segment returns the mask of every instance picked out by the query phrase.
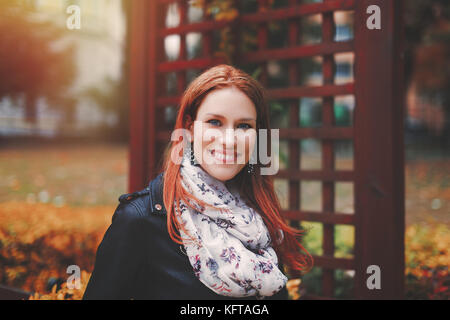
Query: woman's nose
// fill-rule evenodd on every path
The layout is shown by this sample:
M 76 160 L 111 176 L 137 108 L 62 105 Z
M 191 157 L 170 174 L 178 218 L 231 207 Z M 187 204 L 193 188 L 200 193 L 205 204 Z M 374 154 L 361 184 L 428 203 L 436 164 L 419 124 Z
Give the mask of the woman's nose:
M 226 145 L 227 147 L 232 146 L 236 143 L 236 138 L 235 134 L 234 129 L 227 128 L 226 130 L 225 128 L 225 133 L 223 130 L 222 133 L 219 137 L 219 143 Z

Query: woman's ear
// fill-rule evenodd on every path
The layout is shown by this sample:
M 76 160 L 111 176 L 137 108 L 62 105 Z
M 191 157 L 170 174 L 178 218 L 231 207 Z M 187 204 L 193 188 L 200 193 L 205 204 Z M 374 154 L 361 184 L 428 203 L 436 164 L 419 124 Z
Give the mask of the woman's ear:
M 186 115 L 186 128 L 190 131 L 191 137 L 191 141 L 193 140 L 194 128 L 194 123 L 191 116 L 190 115 Z

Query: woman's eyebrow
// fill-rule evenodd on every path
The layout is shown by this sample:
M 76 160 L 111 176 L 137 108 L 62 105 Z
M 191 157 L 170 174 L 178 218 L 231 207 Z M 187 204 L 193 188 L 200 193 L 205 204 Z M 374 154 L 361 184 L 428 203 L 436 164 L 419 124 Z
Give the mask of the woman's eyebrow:
M 240 119 L 236 120 L 238 121 L 256 121 L 256 119 L 252 118 L 242 118 Z M 215 117 L 224 118 L 226 117 L 223 116 L 218 114 L 208 113 L 205 115 L 210 115 Z

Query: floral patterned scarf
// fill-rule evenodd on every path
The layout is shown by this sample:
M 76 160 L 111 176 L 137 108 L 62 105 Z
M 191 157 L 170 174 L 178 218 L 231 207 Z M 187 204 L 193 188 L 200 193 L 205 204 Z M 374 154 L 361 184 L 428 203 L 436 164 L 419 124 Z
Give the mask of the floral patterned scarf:
M 218 209 L 204 208 L 196 204 L 192 204 L 199 210 L 195 210 L 183 203 L 180 203 L 181 214 L 177 209 L 179 222 L 183 224 L 188 234 L 194 238 L 196 242 L 183 240 L 185 250 L 197 278 L 209 288 L 218 294 L 226 296 L 237 297 L 255 296 L 259 299 L 273 295 L 285 286 L 287 279 L 278 267 L 278 259 L 275 251 L 271 246 L 271 237 L 261 215 L 245 204 L 236 190 L 228 190 L 224 183 L 212 177 L 197 164 L 191 164 L 189 157 L 184 156 L 180 168 L 183 187 L 194 196 L 212 205 Z M 180 229 L 180 233 L 184 240 L 190 237 Z

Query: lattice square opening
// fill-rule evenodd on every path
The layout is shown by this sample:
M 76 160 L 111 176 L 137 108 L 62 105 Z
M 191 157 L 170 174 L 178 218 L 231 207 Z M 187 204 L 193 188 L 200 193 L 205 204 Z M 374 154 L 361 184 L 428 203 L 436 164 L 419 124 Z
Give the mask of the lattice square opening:
M 282 48 L 288 46 L 288 21 L 284 20 L 274 21 L 267 24 L 267 38 L 268 48 Z
M 334 101 L 334 125 L 338 127 L 352 127 L 354 118 L 355 100 L 353 95 L 344 95 L 342 96 L 335 96 Z
M 354 270 L 335 269 L 334 272 L 334 292 L 333 297 L 337 299 L 354 299 L 354 277 L 355 273 Z
M 322 14 L 313 14 L 315 15 L 310 15 L 300 18 L 299 26 L 298 39 L 298 45 L 307 45 L 318 44 L 322 42 Z
M 336 27 L 335 29 L 334 40 L 338 42 L 343 41 L 348 41 L 353 40 L 354 36 L 354 11 L 334 11 L 333 16 L 334 14 L 334 19 Z
M 199 76 L 201 74 L 202 70 L 196 69 L 189 69 L 187 70 L 186 71 L 186 80 L 188 86 L 192 80 L 193 81 L 197 76 Z
M 169 72 L 165 74 L 166 84 L 166 95 L 176 95 L 177 93 L 177 76 L 176 72 Z
M 354 52 L 345 52 L 343 53 L 339 53 L 334 55 L 334 60 L 336 65 L 335 69 L 334 78 L 334 84 L 342 84 L 349 83 L 354 81 Z
M 322 256 L 323 254 L 323 224 L 318 222 L 302 221 L 300 224 L 302 229 L 306 231 L 302 239 L 302 244 L 305 248 L 311 255 Z
M 274 189 L 279 199 L 281 208 L 286 211 L 289 207 L 289 202 L 288 195 L 289 185 L 288 187 L 289 181 L 286 179 L 275 178 L 274 181 Z
M 187 12 L 187 22 L 189 23 L 193 23 L 200 22 L 204 20 L 204 12 L 203 8 L 199 6 L 195 6 L 190 2 L 188 3 Z
M 198 32 L 191 32 L 186 34 L 186 40 L 185 38 L 186 43 L 187 59 L 189 60 L 197 58 L 200 58 L 202 55 L 202 37 L 203 39 L 202 33 Z
M 285 60 L 272 60 L 267 62 L 267 68 L 268 82 L 266 86 L 268 88 L 280 88 L 289 86 L 289 81 L 288 77 L 289 73 L 289 61 Z
M 300 140 L 300 148 L 301 152 L 300 161 L 300 166 L 301 170 L 322 170 L 322 145 L 321 140 L 313 138 L 309 138 Z
M 280 139 L 279 148 L 279 168 L 281 169 L 285 169 L 289 168 L 289 142 L 288 140 Z
M 319 212 L 323 211 L 322 204 L 322 181 L 304 180 L 300 182 L 300 188 L 301 210 L 304 211 L 312 211 Z
M 335 205 L 335 211 L 339 213 L 354 214 L 354 182 L 335 182 L 335 197 L 334 201 Z
M 289 105 L 288 101 L 284 100 L 271 100 L 269 101 L 270 113 L 270 120 L 271 128 L 288 128 L 289 126 Z
M 336 258 L 354 258 L 354 245 L 355 229 L 353 225 L 334 225 L 334 247 L 335 245 L 334 256 Z
M 333 146 L 334 153 L 335 165 L 334 163 L 335 170 L 354 170 L 354 159 L 353 140 L 349 139 L 344 140 L 338 140 L 334 141 L 334 148 Z
M 177 108 L 176 106 L 168 106 L 164 108 L 164 122 L 165 126 L 170 127 L 168 128 L 173 128 L 175 124 L 176 120 L 176 116 Z
M 300 99 L 300 113 L 299 111 L 300 120 L 299 118 L 300 127 L 322 127 L 322 99 L 318 98 L 312 98 L 306 97 Z
M 180 35 L 176 34 L 171 34 L 173 35 L 169 35 L 164 38 L 164 49 L 166 60 L 167 61 L 177 61 L 180 55 L 181 39 Z
M 323 59 L 321 56 L 315 56 L 303 58 L 298 60 L 298 67 L 297 71 L 299 75 L 299 80 L 298 85 L 303 86 L 318 86 L 323 85 L 323 73 L 322 69 Z

